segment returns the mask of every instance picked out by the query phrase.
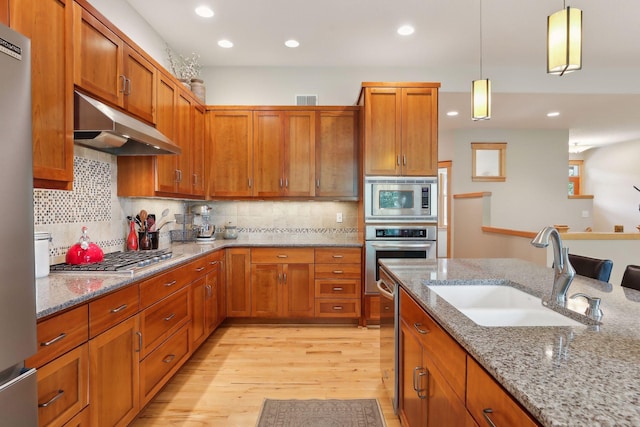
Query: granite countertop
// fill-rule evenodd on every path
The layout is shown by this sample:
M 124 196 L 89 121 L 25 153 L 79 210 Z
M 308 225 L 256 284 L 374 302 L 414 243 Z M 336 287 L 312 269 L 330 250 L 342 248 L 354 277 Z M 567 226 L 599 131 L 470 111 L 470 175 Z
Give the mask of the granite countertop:
M 101 273 L 50 273 L 47 277 L 36 279 L 36 311 L 38 319 L 46 317 L 58 312 L 83 303 L 97 297 L 159 273 L 167 269 L 184 264 L 202 255 L 222 249 L 232 247 L 319 247 L 362 247 L 355 233 L 324 234 L 318 233 L 256 233 L 241 235 L 235 240 L 218 239 L 205 242 L 174 243 L 160 248 L 169 248 L 174 255 L 171 259 L 158 264 L 143 268 L 133 272 Z
M 476 324 L 429 289 L 428 285 L 510 284 L 539 297 L 549 296 L 553 280 L 553 270 L 526 261 L 514 259 L 441 259 L 437 260 L 381 260 L 381 264 L 420 304 L 446 330 L 544 426 L 640 426 L 640 328 L 637 323 L 640 316 L 640 292 L 577 276 L 569 289 L 568 296 L 578 292 L 601 298 L 601 307 L 604 314 L 600 325 L 589 325 L 569 327 L 484 327 Z M 586 304 L 583 298 L 570 300 L 569 308 L 583 314 Z

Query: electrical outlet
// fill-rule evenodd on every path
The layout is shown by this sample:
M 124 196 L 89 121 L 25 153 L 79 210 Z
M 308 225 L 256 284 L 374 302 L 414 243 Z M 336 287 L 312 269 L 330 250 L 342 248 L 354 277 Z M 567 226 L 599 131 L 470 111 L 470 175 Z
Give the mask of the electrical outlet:
M 589 216 L 589 211 L 587 210 L 583 210 L 582 213 L 582 217 L 584 218 L 588 218 Z
M 337 212 L 339 213 L 336 213 L 336 222 L 338 223 L 342 223 L 343 221 L 343 214 L 341 212 Z

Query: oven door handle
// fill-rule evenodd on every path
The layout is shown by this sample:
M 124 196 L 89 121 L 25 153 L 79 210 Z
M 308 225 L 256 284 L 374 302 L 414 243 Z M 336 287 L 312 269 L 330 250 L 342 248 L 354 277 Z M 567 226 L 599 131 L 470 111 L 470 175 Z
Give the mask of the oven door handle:
M 386 250 L 390 249 L 401 250 L 429 250 L 432 246 L 431 242 L 427 244 L 421 243 L 403 243 L 399 244 L 395 243 L 391 244 L 379 243 L 371 243 L 370 246 L 376 249 Z
M 394 294 L 389 288 L 387 284 L 382 280 L 377 280 L 376 285 L 378 289 L 381 294 L 382 295 L 388 299 L 393 300 L 394 300 Z

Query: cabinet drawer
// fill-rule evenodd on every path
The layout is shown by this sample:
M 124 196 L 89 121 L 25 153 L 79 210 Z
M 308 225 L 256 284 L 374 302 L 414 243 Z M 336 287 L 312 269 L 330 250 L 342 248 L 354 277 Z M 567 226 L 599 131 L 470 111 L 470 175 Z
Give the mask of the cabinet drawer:
M 43 321 L 37 324 L 38 352 L 24 362 L 27 367 L 34 367 L 38 368 L 75 347 L 88 340 L 88 305 L 81 306 Z
M 211 272 L 216 266 L 217 265 L 221 263 L 224 257 L 224 250 L 220 250 L 208 255 L 205 257 L 206 267 L 205 273 L 207 274 Z
M 491 409 L 491 413 L 487 414 L 493 423 L 497 426 L 539 426 L 519 404 L 472 358 L 468 356 L 467 389 L 467 407 L 469 411 L 479 425 L 486 425 L 484 410 Z
M 138 285 L 132 285 L 127 287 L 89 303 L 89 314 L 90 336 L 94 337 L 120 322 L 133 315 L 139 311 L 139 290 Z
M 145 405 L 182 365 L 189 355 L 189 327 L 186 325 L 177 332 L 145 358 L 140 365 L 140 387 L 141 406 Z
M 360 317 L 360 299 L 315 299 L 315 316 L 320 318 L 325 317 L 339 318 L 342 317 L 349 318 Z
M 165 339 L 189 320 L 189 308 L 188 289 L 186 287 L 146 309 L 141 314 L 141 328 L 143 343 L 141 357 L 143 358 Z
M 341 248 L 337 247 L 335 248 L 315 248 L 315 263 L 318 264 L 341 263 L 352 264 L 361 263 L 361 248 Z
M 45 365 L 37 371 L 38 379 L 38 410 L 39 426 L 56 425 L 61 425 L 71 419 L 88 404 L 88 344 L 84 344 Z
M 361 279 L 361 264 L 315 264 L 315 278 L 341 279 Z
M 360 296 L 361 281 L 357 279 L 337 280 L 331 279 L 315 279 L 315 298 L 359 298 Z
M 314 264 L 314 250 L 310 248 L 256 248 L 251 250 L 251 263 L 279 263 L 283 264 L 287 263 L 310 264 Z
M 169 271 L 144 281 L 140 283 L 140 308 L 143 309 L 150 306 L 190 283 L 197 276 L 203 273 L 197 274 L 197 270 L 204 267 L 204 261 L 201 265 L 194 262 Z
M 90 409 L 91 408 L 87 407 L 65 424 L 64 427 L 90 427 Z
M 400 294 L 400 314 L 403 320 L 415 330 L 424 347 L 426 355 L 432 360 L 435 366 L 449 382 L 452 388 L 460 398 L 464 400 L 466 368 L 466 353 L 459 344 L 448 335 L 402 288 Z

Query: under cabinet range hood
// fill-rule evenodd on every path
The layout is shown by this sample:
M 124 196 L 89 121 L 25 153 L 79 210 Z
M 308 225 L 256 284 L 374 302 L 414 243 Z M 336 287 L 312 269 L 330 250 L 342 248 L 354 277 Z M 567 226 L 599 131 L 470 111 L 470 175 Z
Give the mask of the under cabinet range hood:
M 103 103 L 78 92 L 75 92 L 74 101 L 74 142 L 79 145 L 116 155 L 140 156 L 147 155 L 181 154 L 181 149 L 164 135 L 155 128 L 131 117 Z

